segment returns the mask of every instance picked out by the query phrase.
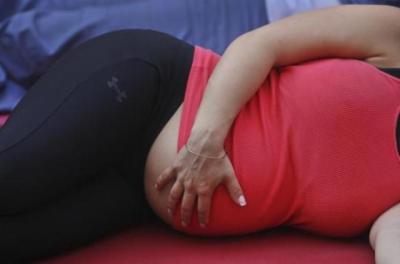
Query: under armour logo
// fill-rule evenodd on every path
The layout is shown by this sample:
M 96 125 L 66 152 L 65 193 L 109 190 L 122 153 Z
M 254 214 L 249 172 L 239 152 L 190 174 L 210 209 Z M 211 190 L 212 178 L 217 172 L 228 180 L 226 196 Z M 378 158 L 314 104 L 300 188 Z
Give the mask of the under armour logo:
M 107 83 L 108 87 L 114 89 L 115 92 L 117 93 L 116 100 L 121 103 L 124 98 L 127 98 L 127 95 L 125 91 L 121 91 L 118 85 L 118 81 L 120 81 L 115 77 L 113 75 L 111 81 L 107 81 Z

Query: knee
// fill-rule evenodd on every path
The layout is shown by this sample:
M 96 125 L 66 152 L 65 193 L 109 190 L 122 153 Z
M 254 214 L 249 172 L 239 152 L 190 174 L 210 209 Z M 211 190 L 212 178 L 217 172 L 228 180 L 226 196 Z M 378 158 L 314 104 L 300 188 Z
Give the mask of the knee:
M 22 202 L 24 195 L 25 194 L 18 194 L 11 189 L 12 188 L 7 188 L 1 181 L 0 183 L 0 216 L 10 216 L 25 212 L 27 209 L 27 205 Z
M 39 190 L 35 186 L 28 183 L 25 183 L 16 179 L 18 177 L 4 177 L 0 176 L 0 216 L 10 216 L 19 214 L 27 212 L 39 202 L 40 197 L 42 197 Z

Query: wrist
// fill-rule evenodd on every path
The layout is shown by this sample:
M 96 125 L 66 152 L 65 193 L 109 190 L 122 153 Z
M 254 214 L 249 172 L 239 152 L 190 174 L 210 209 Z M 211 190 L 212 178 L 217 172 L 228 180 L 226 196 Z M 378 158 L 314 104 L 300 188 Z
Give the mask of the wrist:
M 214 159 L 221 159 L 225 157 L 226 155 L 225 151 L 223 150 L 220 154 L 216 155 L 208 155 L 194 152 L 191 148 L 189 144 L 186 144 L 185 146 L 187 151 L 197 156 L 205 158 Z
M 218 155 L 224 151 L 224 145 L 225 137 L 224 133 L 220 130 L 216 130 L 208 128 L 194 128 L 191 132 L 190 136 L 187 142 L 192 150 L 202 154 L 209 155 Z

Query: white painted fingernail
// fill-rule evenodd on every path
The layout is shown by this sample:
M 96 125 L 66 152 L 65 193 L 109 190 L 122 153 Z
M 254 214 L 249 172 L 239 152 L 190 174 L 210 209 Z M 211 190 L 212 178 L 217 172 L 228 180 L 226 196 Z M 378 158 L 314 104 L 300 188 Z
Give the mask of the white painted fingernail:
M 247 204 L 244 196 L 242 195 L 241 195 L 238 200 L 241 207 L 242 205 L 242 207 L 245 206 Z

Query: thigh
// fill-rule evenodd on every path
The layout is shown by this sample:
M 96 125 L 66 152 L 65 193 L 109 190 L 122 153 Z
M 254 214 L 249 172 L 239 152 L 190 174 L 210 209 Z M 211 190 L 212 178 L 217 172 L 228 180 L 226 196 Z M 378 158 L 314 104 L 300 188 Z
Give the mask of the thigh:
M 105 168 L 119 163 L 123 155 L 139 145 L 146 123 L 154 108 L 160 85 L 164 77 L 156 67 L 164 62 L 157 62 L 163 56 L 155 54 L 162 48 L 147 47 L 140 39 L 143 32 L 127 31 L 99 37 L 82 45 L 68 53 L 49 70 L 31 89 L 14 110 L 5 126 L 0 131 L 0 215 L 10 215 L 25 212 L 62 195 L 75 186 L 83 185 Z M 159 34 L 152 32 L 152 43 L 160 38 Z M 168 58 L 163 59 L 168 62 Z
M 108 170 L 87 185 L 73 191 L 62 198 L 32 212 L 24 214 L 0 218 L 0 262 L 5 263 L 24 263 L 40 257 L 41 258 L 58 254 L 87 245 L 107 235 L 113 234 L 140 222 L 145 219 L 147 211 L 143 200 L 138 199 L 120 175 L 112 170 Z

